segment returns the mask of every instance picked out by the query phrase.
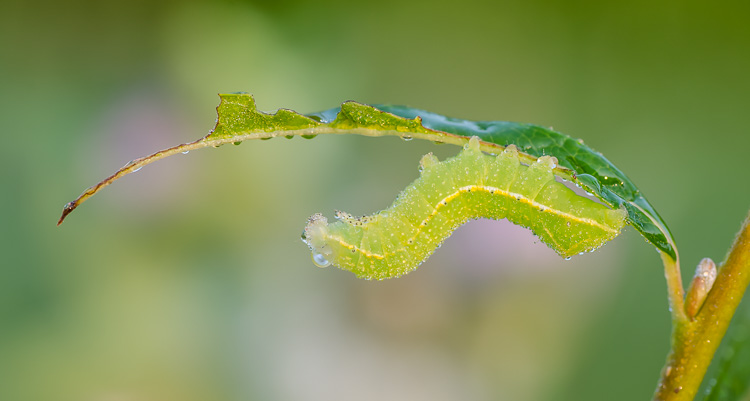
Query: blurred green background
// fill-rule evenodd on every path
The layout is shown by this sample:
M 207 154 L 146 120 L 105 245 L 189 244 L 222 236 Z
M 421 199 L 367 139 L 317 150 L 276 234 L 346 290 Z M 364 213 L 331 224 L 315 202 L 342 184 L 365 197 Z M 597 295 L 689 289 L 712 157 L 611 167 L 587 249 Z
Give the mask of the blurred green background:
M 391 138 L 331 137 L 280 139 L 200 151 L 161 161 L 125 178 L 85 204 L 60 227 L 54 226 L 64 203 L 137 156 L 204 136 L 213 125 L 218 92 L 253 92 L 262 111 L 284 107 L 310 113 L 348 101 L 404 104 L 464 119 L 533 122 L 579 137 L 625 171 L 666 219 L 680 247 L 686 279 L 702 256 L 721 260 L 748 208 L 748 112 L 750 104 L 750 3 L 685 1 L 548 1 L 374 2 L 228 1 L 32 2 L 4 1 L 0 15 L 0 114 L 4 143 L 0 150 L 0 253 L 0 400 L 29 400 L 642 400 L 650 397 L 668 348 L 670 326 L 663 273 L 658 255 L 632 228 L 598 252 L 563 261 L 522 229 L 503 222 L 476 221 L 463 227 L 418 271 L 398 280 L 366 282 L 338 269 L 316 269 L 299 235 L 308 216 L 320 210 L 331 218 L 334 208 L 361 215 L 385 208 L 417 174 L 418 157 L 431 150 L 443 159 L 459 149 Z

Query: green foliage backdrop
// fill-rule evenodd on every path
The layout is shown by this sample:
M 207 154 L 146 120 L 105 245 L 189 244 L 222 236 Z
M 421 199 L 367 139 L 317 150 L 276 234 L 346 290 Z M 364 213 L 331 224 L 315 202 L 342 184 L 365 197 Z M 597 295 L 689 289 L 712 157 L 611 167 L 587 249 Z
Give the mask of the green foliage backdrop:
M 462 228 L 418 271 L 399 280 L 371 283 L 333 269 L 315 269 L 298 237 L 306 218 L 315 211 L 339 209 L 362 214 L 386 207 L 415 176 L 419 156 L 432 150 L 443 160 L 459 148 L 387 138 L 320 137 L 310 141 L 278 139 L 166 159 L 120 181 L 91 201 L 60 228 L 54 224 L 64 203 L 132 158 L 205 134 L 213 125 L 217 92 L 252 91 L 263 111 L 287 106 L 304 113 L 325 109 L 351 98 L 366 103 L 399 103 L 467 119 L 520 121 L 546 125 L 584 140 L 627 173 L 668 223 L 679 245 L 686 279 L 702 256 L 721 260 L 748 207 L 746 150 L 750 145 L 746 119 L 750 86 L 750 6 L 745 2 L 505 2 L 300 2 L 79 2 L 34 4 L 10 0 L 0 14 L 0 118 L 5 130 L 0 155 L 0 255 L 0 399 L 316 400 L 321 399 L 484 400 L 649 399 L 667 351 L 670 328 L 662 267 L 655 253 L 632 228 L 598 252 L 565 262 L 523 230 L 506 223 L 479 221 Z

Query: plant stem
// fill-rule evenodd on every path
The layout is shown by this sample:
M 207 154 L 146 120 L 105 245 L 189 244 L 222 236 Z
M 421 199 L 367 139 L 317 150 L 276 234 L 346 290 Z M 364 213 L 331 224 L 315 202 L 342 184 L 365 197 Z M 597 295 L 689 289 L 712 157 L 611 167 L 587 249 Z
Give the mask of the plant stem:
M 659 252 L 664 265 L 666 281 L 667 281 L 668 297 L 669 309 L 672 315 L 672 319 L 673 327 L 680 327 L 689 321 L 684 308 L 684 298 L 685 294 L 682 283 L 679 260 L 679 254 L 677 254 L 677 260 L 673 260 L 667 253 Z M 673 247 L 676 253 L 677 247 Z
M 653 398 L 654 400 L 673 401 L 686 401 L 693 400 L 714 354 L 722 339 L 750 281 L 750 212 L 744 222 L 725 260 L 720 267 L 716 280 L 701 309 L 693 320 L 673 319 L 672 347 Z M 671 299 L 674 295 L 670 283 L 670 304 L 674 306 Z M 669 283 L 670 273 L 668 268 L 667 277 Z

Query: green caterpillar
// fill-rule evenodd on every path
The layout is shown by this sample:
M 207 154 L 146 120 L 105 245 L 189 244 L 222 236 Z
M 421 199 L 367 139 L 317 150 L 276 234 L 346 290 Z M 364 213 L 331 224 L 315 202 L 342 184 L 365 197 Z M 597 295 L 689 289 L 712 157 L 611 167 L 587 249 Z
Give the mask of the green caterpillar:
M 543 156 L 529 166 L 521 165 L 516 146 L 510 145 L 498 156 L 486 155 L 480 151 L 478 137 L 473 137 L 457 156 L 440 162 L 431 153 L 424 156 L 420 162 L 421 176 L 405 189 L 389 208 L 371 216 L 355 217 L 343 212 L 336 212 L 337 221 L 329 225 L 326 218 L 319 213 L 310 217 L 301 238 L 312 250 L 314 263 L 321 267 L 333 264 L 366 279 L 382 279 L 401 276 L 415 269 L 459 226 L 470 220 L 480 218 L 501 219 L 506 218 L 513 223 L 529 228 L 545 243 L 564 257 L 593 250 L 618 235 L 625 223 L 626 212 L 622 209 L 613 209 L 581 196 L 556 180 L 552 170 L 558 161 L 553 157 Z

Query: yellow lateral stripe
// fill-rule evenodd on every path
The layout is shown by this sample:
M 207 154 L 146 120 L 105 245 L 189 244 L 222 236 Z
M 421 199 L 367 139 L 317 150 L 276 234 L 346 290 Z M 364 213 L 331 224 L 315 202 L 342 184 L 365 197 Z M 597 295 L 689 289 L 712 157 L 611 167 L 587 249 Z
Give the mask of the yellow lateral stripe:
M 618 231 L 589 218 L 582 218 L 550 207 L 528 199 L 520 194 L 515 193 L 500 189 L 496 187 L 475 185 L 461 187 L 455 192 L 447 196 L 440 201 L 433 207 L 433 211 L 416 227 L 417 231 L 415 235 L 410 238 L 406 243 L 412 243 L 431 219 L 439 213 L 440 209 L 462 194 L 474 191 L 483 191 L 492 194 L 498 194 L 508 197 L 512 197 L 541 211 L 551 213 L 569 220 L 589 225 L 611 233 L 617 233 Z M 344 247 L 356 251 L 369 258 L 381 259 L 393 255 L 406 247 L 398 248 L 392 253 L 379 254 L 368 251 L 347 242 L 339 236 L 329 236 L 329 240 L 336 241 Z
M 612 233 L 618 233 L 618 230 L 615 230 L 590 218 L 583 218 L 561 211 L 528 199 L 519 194 L 505 191 L 495 187 L 483 186 L 467 186 L 465 187 L 459 188 L 459 192 L 463 190 L 468 192 L 476 188 L 493 194 L 499 192 L 503 195 L 515 197 L 517 200 L 530 205 L 535 208 L 543 212 L 548 212 L 565 218 L 572 221 L 586 224 L 603 230 Z

